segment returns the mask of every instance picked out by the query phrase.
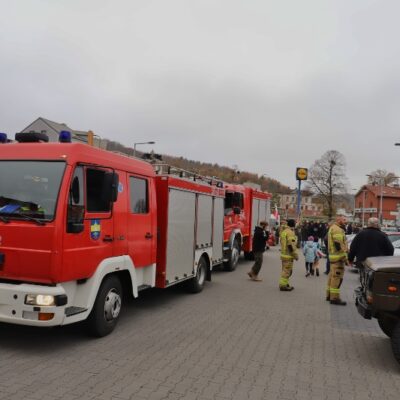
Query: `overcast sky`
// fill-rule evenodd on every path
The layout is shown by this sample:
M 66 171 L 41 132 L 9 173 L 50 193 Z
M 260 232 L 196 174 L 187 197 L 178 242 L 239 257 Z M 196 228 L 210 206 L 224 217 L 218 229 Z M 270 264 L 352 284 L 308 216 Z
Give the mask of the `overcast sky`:
M 0 131 L 14 134 L 40 116 L 83 130 L 93 129 L 99 135 L 131 145 L 135 142 L 156 140 L 155 151 L 229 166 L 238 165 L 239 169 L 268 175 L 294 187 L 295 166 L 309 166 L 327 150 L 336 149 L 346 156 L 350 189 L 364 183 L 366 173 L 380 167 L 400 174 L 400 147 L 395 148 L 394 143 L 400 140 L 400 2 L 395 0 L 161 0 L 0 0 Z

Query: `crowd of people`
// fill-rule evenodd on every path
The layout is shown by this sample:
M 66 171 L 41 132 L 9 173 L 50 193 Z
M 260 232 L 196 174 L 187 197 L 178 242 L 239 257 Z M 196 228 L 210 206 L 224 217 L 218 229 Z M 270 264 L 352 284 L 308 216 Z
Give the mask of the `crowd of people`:
M 338 214 L 335 219 L 328 224 L 320 222 L 306 221 L 298 225 L 293 219 L 282 221 L 275 234 L 280 244 L 282 270 L 279 285 L 280 291 L 291 291 L 295 288 L 290 285 L 289 281 L 292 274 L 294 262 L 299 259 L 298 249 L 301 249 L 305 260 L 306 277 L 313 276 L 319 276 L 319 266 L 321 258 L 326 258 L 326 268 L 325 272 L 328 276 L 326 300 L 335 305 L 347 305 L 340 297 L 340 289 L 344 276 L 345 266 L 354 264 L 360 269 L 367 258 L 378 256 L 392 256 L 394 252 L 393 246 L 386 234 L 380 230 L 378 218 L 369 218 L 367 227 L 363 229 L 356 225 L 348 224 L 345 216 Z M 268 237 L 268 222 L 262 221 L 255 229 L 253 239 L 253 250 L 255 262 L 248 275 L 253 281 L 262 281 L 258 276 L 263 262 L 263 254 L 266 250 Z M 348 249 L 346 234 L 357 234 Z

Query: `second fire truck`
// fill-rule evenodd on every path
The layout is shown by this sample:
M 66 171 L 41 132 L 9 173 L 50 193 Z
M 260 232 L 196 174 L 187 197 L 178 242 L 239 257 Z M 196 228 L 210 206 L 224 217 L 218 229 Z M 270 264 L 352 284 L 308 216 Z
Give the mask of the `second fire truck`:
M 224 269 L 228 271 L 233 271 L 236 267 L 238 263 L 241 251 L 243 251 L 246 259 L 252 259 L 252 238 L 254 229 L 260 221 L 265 221 L 269 222 L 271 213 L 270 206 L 271 195 L 253 188 L 242 185 L 229 184 L 225 184 L 225 188 L 224 235 Z

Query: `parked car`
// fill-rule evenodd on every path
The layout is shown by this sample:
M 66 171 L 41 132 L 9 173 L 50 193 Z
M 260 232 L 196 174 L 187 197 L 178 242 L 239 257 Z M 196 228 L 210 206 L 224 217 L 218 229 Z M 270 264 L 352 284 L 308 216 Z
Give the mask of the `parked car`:
M 400 257 L 387 257 L 374 257 L 367 259 L 366 266 L 360 272 L 360 278 L 361 286 L 356 289 L 356 305 L 359 313 L 366 319 L 376 318 L 382 331 L 390 338 L 393 352 L 395 358 L 400 364 Z
M 350 247 L 351 243 L 354 238 L 357 235 L 355 234 L 349 234 L 345 236 L 347 237 L 346 238 L 349 249 Z
M 394 249 L 394 254 L 395 256 L 400 255 L 400 232 L 389 232 L 385 231 L 385 232 L 388 236 L 389 240 L 392 242 Z

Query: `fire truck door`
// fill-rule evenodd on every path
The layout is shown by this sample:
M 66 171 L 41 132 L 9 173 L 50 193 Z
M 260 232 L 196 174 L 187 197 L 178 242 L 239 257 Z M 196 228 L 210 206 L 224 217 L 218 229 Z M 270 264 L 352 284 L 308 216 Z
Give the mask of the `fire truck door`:
M 102 168 L 78 166 L 75 170 L 72 179 L 68 198 L 67 217 L 64 241 L 64 279 L 72 279 L 78 274 L 81 278 L 86 277 L 90 277 L 101 261 L 112 256 L 113 252 L 113 229 L 112 204 L 102 200 L 102 191 L 107 173 L 112 173 L 112 169 Z
M 119 176 L 118 192 L 118 196 L 117 200 L 113 205 L 114 238 L 113 245 L 113 256 L 119 256 L 128 254 L 128 246 L 127 229 L 128 225 L 127 220 L 127 210 L 128 198 L 127 181 L 126 174 L 122 172 L 118 172 Z
M 153 257 L 153 249 L 156 238 L 154 237 L 155 233 L 152 230 L 152 214 L 150 208 L 150 200 L 149 181 L 146 177 L 133 176 L 129 176 L 129 199 L 127 220 L 128 226 L 128 251 L 136 268 L 148 266 L 154 262 Z

